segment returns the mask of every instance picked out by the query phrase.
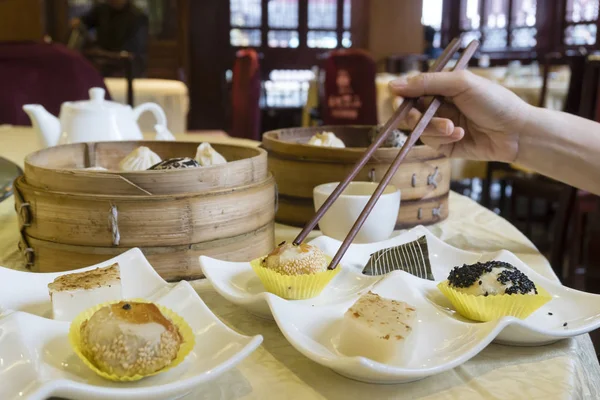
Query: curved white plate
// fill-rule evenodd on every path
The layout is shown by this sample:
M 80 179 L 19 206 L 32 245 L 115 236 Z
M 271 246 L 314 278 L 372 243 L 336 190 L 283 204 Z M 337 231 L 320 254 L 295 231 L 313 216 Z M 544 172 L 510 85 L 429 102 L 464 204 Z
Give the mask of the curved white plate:
M 451 269 L 455 266 L 483 261 L 496 260 L 509 262 L 526 274 L 537 284 L 542 286 L 553 296 L 553 300 L 542 307 L 525 320 L 506 317 L 502 319 L 503 330 L 493 337 L 500 343 L 522 346 L 543 345 L 560 339 L 585 333 L 600 327 L 600 296 L 570 289 L 553 280 L 544 277 L 529 267 L 509 251 L 480 254 L 457 249 L 443 242 L 422 226 L 418 226 L 395 237 L 382 242 L 367 244 L 352 244 L 342 260 L 343 269 L 321 295 L 313 299 L 287 302 L 313 305 L 315 306 L 334 303 L 341 299 L 346 299 L 362 292 L 381 278 L 361 275 L 360 273 L 372 253 L 378 250 L 402 244 L 414 240 L 423 235 L 427 237 L 430 260 L 435 281 L 424 281 L 421 292 L 422 296 L 438 306 L 445 316 L 472 324 L 481 324 L 463 318 L 452 310 L 452 306 L 436 287 L 438 282 L 446 279 Z M 262 316 L 269 316 L 264 288 L 248 263 L 229 263 L 201 256 L 200 263 L 206 276 L 217 291 L 229 300 L 247 308 L 251 311 Z M 330 256 L 334 255 L 342 242 L 321 235 L 311 242 Z
M 262 341 L 262 335 L 251 337 L 240 335 L 223 324 L 207 307 L 188 282 L 183 281 L 173 286 L 167 283 L 159 277 L 138 249 L 133 249 L 111 260 L 85 269 L 91 269 L 118 262 L 121 269 L 123 293 L 125 297 L 141 297 L 163 305 L 175 311 L 189 323 L 195 335 L 196 345 L 184 362 L 171 370 L 136 382 L 126 383 L 108 381 L 98 376 L 80 361 L 68 343 L 69 322 L 50 320 L 51 306 L 46 285 L 60 274 L 42 274 L 21 272 L 0 268 L 0 303 L 5 311 L 0 317 L 0 399 L 7 400 L 20 398 L 43 399 L 54 396 L 67 398 L 104 399 L 168 399 L 180 397 L 202 383 L 213 379 L 237 364 L 257 348 Z
M 293 347 L 312 360 L 350 378 L 371 383 L 403 383 L 420 379 L 449 370 L 467 361 L 479 353 L 493 340 L 500 339 L 506 343 L 524 345 L 539 344 L 588 331 L 598 326 L 598 315 L 586 317 L 585 313 L 593 309 L 600 310 L 600 297 L 568 290 L 555 283 L 539 281 L 554 295 L 554 317 L 548 316 L 546 310 L 540 310 L 525 321 L 510 317 L 484 323 L 478 323 L 464 319 L 445 306 L 445 300 L 437 288 L 436 282 L 420 279 L 402 271 L 398 271 L 388 274 L 370 290 L 386 298 L 405 301 L 417 308 L 417 321 L 414 328 L 409 358 L 390 364 L 383 364 L 364 357 L 348 357 L 337 350 L 344 313 L 358 299 L 360 294 L 332 302 L 326 305 L 313 307 L 305 303 L 289 301 L 268 293 L 267 299 L 279 328 Z M 560 315 L 570 314 L 569 329 L 562 327 Z M 496 258 L 516 263 L 508 252 L 500 252 Z M 529 269 L 526 273 L 534 279 L 541 278 Z M 590 305 L 585 301 L 594 297 Z
M 414 337 L 406 360 L 398 361 L 394 364 L 383 364 L 364 357 L 349 357 L 337 351 L 344 313 L 359 297 L 358 295 L 323 306 L 314 307 L 296 302 L 287 301 L 271 294 L 268 295 L 268 300 L 278 325 L 288 341 L 299 351 L 310 359 L 352 379 L 373 383 L 401 383 L 413 381 L 451 369 L 465 362 L 480 352 L 489 344 L 502 328 L 498 321 L 476 324 L 461 321 L 447 316 L 445 312 L 422 295 L 424 287 L 435 287 L 434 282 L 422 280 L 400 270 L 387 275 L 384 279 L 375 285 L 371 290 L 386 298 L 405 301 L 417 308 L 417 319 L 412 333 Z
M 201 256 L 200 263 L 204 274 L 218 293 L 233 303 L 244 307 L 250 312 L 262 318 L 273 319 L 272 313 L 266 301 L 268 293 L 248 262 L 227 262 Z M 365 290 L 382 278 L 363 275 L 352 268 L 343 268 L 338 274 L 327 286 L 319 296 L 306 300 L 298 300 L 294 302 L 309 304 L 308 306 L 326 304 L 337 299 L 343 299 Z

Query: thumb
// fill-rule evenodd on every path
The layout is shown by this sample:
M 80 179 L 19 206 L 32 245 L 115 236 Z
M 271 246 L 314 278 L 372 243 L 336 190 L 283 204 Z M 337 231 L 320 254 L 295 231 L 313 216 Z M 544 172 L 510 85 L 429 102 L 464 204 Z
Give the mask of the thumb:
M 473 74 L 467 71 L 462 70 L 460 71 L 429 73 L 423 73 L 407 79 L 401 78 L 390 82 L 390 87 L 393 93 L 399 96 L 416 98 L 421 96 L 436 95 L 447 97 L 454 97 L 467 90 L 473 83 Z

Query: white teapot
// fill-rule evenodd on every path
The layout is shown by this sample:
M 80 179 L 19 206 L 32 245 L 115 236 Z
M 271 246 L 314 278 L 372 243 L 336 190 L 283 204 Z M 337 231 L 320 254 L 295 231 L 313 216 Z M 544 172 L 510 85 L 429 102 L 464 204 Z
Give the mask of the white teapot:
M 144 103 L 132 109 L 129 105 L 125 105 L 105 100 L 105 90 L 101 88 L 93 88 L 89 90 L 90 100 L 62 103 L 59 118 L 51 114 L 42 106 L 38 104 L 23 105 L 23 110 L 29 115 L 34 127 L 43 140 L 46 146 L 82 142 L 112 141 L 123 140 L 143 140 L 143 135 L 137 123 L 138 119 L 143 112 L 150 111 L 154 114 L 157 122 L 155 126 L 157 140 L 174 140 L 173 136 L 167 129 L 167 123 L 165 114 L 161 107 L 154 103 Z

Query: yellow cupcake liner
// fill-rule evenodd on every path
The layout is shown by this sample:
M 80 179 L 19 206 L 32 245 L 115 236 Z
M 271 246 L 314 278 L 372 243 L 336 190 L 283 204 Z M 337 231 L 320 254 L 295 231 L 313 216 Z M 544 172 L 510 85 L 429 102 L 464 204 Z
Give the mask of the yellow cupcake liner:
M 176 358 L 167 366 L 150 374 L 137 374 L 129 376 L 120 376 L 106 372 L 100 369 L 86 356 L 81 343 L 80 329 L 82 324 L 86 321 L 91 318 L 94 313 L 103 307 L 117 303 L 121 301 L 127 301 L 141 303 L 152 303 L 143 299 L 130 299 L 126 300 L 117 300 L 97 305 L 79 314 L 71 323 L 69 333 L 69 341 L 75 352 L 82 361 L 91 369 L 100 376 L 111 381 L 129 382 L 138 380 L 161 373 L 175 367 L 182 362 L 195 346 L 195 337 L 191 328 L 187 322 L 180 316 L 173 311 L 159 304 L 155 304 L 164 316 L 166 316 L 178 329 L 183 340 L 181 344 Z
M 499 295 L 479 296 L 463 293 L 452 288 L 447 280 L 438 284 L 438 287 L 447 299 L 448 298 L 458 313 L 467 318 L 477 321 L 485 322 L 499 319 L 506 316 L 513 316 L 522 319 L 526 318 L 553 298 L 545 289 L 537 285 L 538 295 L 532 295 L 517 294 L 507 295 Z
M 285 299 L 292 300 L 298 300 L 316 297 L 341 270 L 341 266 L 338 265 L 335 269 L 313 274 L 297 275 L 285 275 L 270 269 L 263 267 L 261 263 L 265 256 L 251 261 L 251 265 L 254 271 L 258 276 L 267 291 Z M 327 256 L 327 262 L 330 263 L 331 259 Z

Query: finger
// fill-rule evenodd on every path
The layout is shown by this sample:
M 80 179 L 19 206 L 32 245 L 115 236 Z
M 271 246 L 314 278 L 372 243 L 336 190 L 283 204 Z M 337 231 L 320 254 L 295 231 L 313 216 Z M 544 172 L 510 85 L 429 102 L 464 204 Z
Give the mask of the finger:
M 468 89 L 472 83 L 473 80 L 471 72 L 463 71 L 442 72 L 432 73 L 425 73 L 409 78 L 401 78 L 390 82 L 390 88 L 394 94 L 405 97 L 417 97 L 429 95 L 436 95 L 448 97 L 453 97 L 462 93 Z
M 439 136 L 446 137 L 451 135 L 455 128 L 454 124 L 451 120 L 444 118 L 433 118 L 429 123 L 423 133 L 424 136 Z M 423 115 L 416 109 L 411 109 L 406 119 L 399 124 L 400 129 L 414 129 Z
M 451 134 L 445 137 L 435 136 L 422 136 L 422 141 L 429 146 L 434 148 L 438 148 L 444 145 L 451 144 L 459 141 L 464 138 L 464 129 L 458 127 L 453 130 Z

